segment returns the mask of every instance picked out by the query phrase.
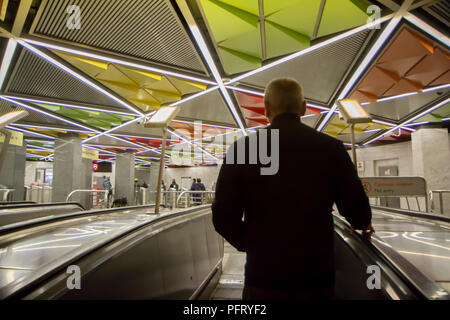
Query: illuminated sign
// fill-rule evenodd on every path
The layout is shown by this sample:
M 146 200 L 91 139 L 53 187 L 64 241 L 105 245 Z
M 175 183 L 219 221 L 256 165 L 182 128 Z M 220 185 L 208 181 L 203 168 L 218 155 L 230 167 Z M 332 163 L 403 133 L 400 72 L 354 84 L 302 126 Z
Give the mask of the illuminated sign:
M 98 164 L 97 163 L 93 163 L 92 165 L 92 169 L 93 171 L 97 171 L 98 169 Z

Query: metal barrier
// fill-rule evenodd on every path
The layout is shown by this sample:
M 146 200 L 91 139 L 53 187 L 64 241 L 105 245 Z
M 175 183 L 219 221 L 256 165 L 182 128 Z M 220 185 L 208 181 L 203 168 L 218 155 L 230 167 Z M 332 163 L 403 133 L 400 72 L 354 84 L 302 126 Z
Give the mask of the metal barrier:
M 8 198 L 9 194 L 15 191 L 15 189 L 0 189 L 0 192 L 2 192 L 2 201 L 8 201 Z
M 89 189 L 76 189 L 69 193 L 69 194 L 66 199 L 66 202 L 70 202 L 70 199 L 74 194 L 79 193 L 87 193 L 91 195 L 92 197 L 91 205 L 89 209 L 92 208 L 106 208 L 108 203 L 108 194 L 109 190 Z M 93 200 L 95 196 L 97 199 L 101 199 L 98 197 L 98 193 L 103 193 L 103 200 L 97 200 L 95 204 Z
M 42 185 L 36 185 L 31 187 L 25 186 L 25 200 L 29 201 L 33 201 L 37 203 L 48 203 L 52 202 L 52 187 L 50 186 Z
M 374 199 L 375 203 L 371 201 L 371 205 L 375 205 L 389 207 L 402 208 L 406 209 L 402 204 L 401 199 L 405 200 L 407 209 L 422 212 L 427 212 L 428 210 L 426 180 L 421 177 L 361 177 L 362 184 L 368 197 Z M 380 200 L 393 199 L 395 198 L 400 199 L 396 205 L 390 205 L 389 202 L 382 204 Z M 415 200 L 417 207 L 413 209 L 409 200 L 412 196 Z M 419 198 L 423 199 L 422 207 L 420 203 Z
M 188 208 L 196 205 L 209 204 L 213 201 L 215 193 L 214 191 L 183 191 L 170 190 L 166 191 L 162 191 L 161 194 L 160 204 L 166 208 L 174 209 L 181 208 Z M 155 203 L 156 196 L 156 191 L 152 191 L 145 188 L 140 188 L 139 193 L 137 197 L 136 204 L 139 205 L 144 205 L 148 204 Z
M 450 190 L 430 190 L 429 193 L 429 202 L 431 206 L 431 211 L 433 212 L 435 211 L 434 200 L 434 193 L 437 193 L 439 196 L 439 212 L 440 214 L 444 214 L 444 204 L 442 196 L 443 193 L 450 193 Z

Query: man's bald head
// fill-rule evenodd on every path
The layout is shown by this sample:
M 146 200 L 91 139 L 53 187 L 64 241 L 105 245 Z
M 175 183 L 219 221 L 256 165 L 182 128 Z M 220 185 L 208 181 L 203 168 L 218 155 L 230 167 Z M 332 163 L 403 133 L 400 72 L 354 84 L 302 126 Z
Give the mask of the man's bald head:
M 279 78 L 271 81 L 266 87 L 264 100 L 266 115 L 271 123 L 275 116 L 285 113 L 291 113 L 303 116 L 306 111 L 306 104 L 304 100 L 302 87 L 300 85 L 295 79 L 287 78 Z

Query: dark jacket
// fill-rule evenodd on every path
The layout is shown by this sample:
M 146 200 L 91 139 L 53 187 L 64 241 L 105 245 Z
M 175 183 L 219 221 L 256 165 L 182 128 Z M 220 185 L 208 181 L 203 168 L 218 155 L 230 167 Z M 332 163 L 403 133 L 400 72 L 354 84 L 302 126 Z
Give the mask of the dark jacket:
M 330 286 L 334 281 L 334 263 L 332 206 L 335 202 L 339 211 L 356 229 L 365 229 L 371 221 L 371 211 L 369 202 L 353 164 L 342 142 L 302 124 L 298 115 L 284 114 L 276 117 L 268 128 L 269 133 L 274 129 L 279 129 L 279 171 L 273 175 L 261 175 L 260 167 L 267 167 L 271 165 L 248 164 L 248 151 L 246 155 L 246 164 L 227 164 L 225 159 L 218 177 L 215 200 L 212 207 L 214 225 L 217 231 L 238 250 L 247 252 L 247 260 L 245 268 L 245 283 L 249 285 L 272 288 L 298 289 L 311 287 Z M 230 158 L 237 146 L 235 141 L 225 157 Z M 249 151 L 249 138 L 245 137 L 246 150 Z M 261 130 L 256 135 L 259 142 Z

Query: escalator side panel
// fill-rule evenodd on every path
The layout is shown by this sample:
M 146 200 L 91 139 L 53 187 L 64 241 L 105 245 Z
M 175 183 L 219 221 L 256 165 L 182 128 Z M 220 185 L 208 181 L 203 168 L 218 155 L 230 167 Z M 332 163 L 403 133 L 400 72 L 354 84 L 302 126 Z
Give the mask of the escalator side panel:
M 81 269 L 81 290 L 67 290 L 66 282 L 69 275 L 63 270 L 21 295 L 26 299 L 190 299 L 196 292 L 202 296 L 209 294 L 200 285 L 211 288 L 211 283 L 218 280 L 214 276 L 215 268 L 222 258 L 219 254 L 222 246 L 222 239 L 215 233 L 210 213 L 199 215 L 178 224 L 174 224 L 169 221 L 165 224 L 156 226 L 150 225 L 117 240 L 82 258 L 73 264 L 79 265 Z M 210 252 L 218 253 L 211 256 Z M 207 246 L 204 239 L 208 239 Z

